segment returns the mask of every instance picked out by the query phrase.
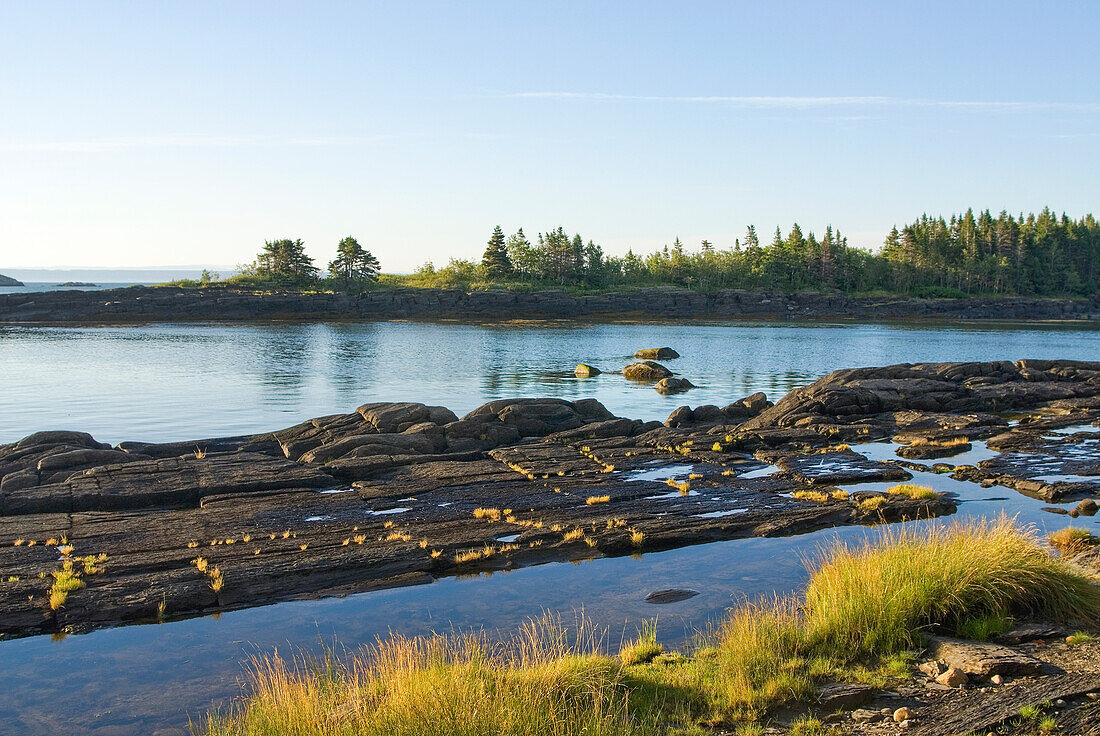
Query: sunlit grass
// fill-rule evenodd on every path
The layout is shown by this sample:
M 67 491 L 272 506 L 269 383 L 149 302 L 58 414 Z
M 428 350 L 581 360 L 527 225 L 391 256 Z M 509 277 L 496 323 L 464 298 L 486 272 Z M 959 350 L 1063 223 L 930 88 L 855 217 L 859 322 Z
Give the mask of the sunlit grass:
M 915 500 L 932 500 L 938 498 L 940 494 L 933 489 L 913 484 L 901 484 L 887 489 L 888 493 L 896 495 L 903 495 Z
M 1075 527 L 1066 527 L 1049 534 L 1048 539 L 1049 544 L 1063 554 L 1068 555 L 1076 554 L 1087 550 L 1097 544 L 1100 540 L 1086 529 Z
M 251 695 L 234 711 L 212 719 L 203 732 L 208 736 L 427 734 L 576 734 L 601 735 L 705 732 L 705 724 L 742 724 L 737 733 L 759 734 L 758 721 L 775 707 L 810 697 L 825 679 L 857 680 L 883 687 L 893 678 L 908 676 L 923 634 L 990 630 L 1017 615 L 1037 615 L 1043 620 L 1095 622 L 1100 614 L 1100 589 L 1047 549 L 1035 531 L 1002 519 L 886 531 L 861 546 L 836 545 L 822 552 L 803 594 L 745 603 L 733 608 L 715 632 L 685 654 L 664 653 L 652 623 L 611 658 L 592 642 L 582 647 L 567 643 L 562 632 L 544 622 L 497 646 L 480 635 L 389 639 L 343 665 L 331 663 L 313 671 L 275 659 L 257 662 Z M 789 731 L 807 736 L 826 733 L 820 721 L 801 719 Z M 467 551 L 476 559 L 484 558 L 487 548 Z
M 601 496 L 589 496 L 586 500 L 586 505 L 592 506 L 593 505 L 604 504 L 609 503 L 611 499 L 609 495 L 605 495 Z

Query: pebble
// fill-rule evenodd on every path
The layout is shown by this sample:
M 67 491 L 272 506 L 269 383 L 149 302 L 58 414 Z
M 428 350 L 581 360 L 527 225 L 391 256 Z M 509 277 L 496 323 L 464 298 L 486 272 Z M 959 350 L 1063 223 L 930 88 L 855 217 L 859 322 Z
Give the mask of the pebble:
M 911 721 L 909 720 L 903 720 L 898 724 L 899 728 L 904 729 L 908 729 L 911 725 Z
M 942 685 L 954 688 L 962 687 L 968 683 L 969 677 L 960 669 L 956 667 L 950 667 L 948 670 L 936 677 L 936 682 Z
M 1100 700 L 1100 693 L 1095 692 L 1091 692 L 1086 694 L 1086 698 L 1093 701 Z
M 911 718 L 912 714 L 909 708 L 903 707 L 894 711 L 892 715 L 894 721 L 899 723 L 906 722 Z
M 999 686 L 1004 683 L 1004 677 L 998 673 L 997 675 L 993 675 L 990 679 L 990 682 L 994 685 Z

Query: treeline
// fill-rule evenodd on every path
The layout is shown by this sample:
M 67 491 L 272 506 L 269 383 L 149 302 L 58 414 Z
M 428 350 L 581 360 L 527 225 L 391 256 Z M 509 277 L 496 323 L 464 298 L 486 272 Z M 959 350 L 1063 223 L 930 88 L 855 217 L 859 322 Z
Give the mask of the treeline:
M 561 286 L 587 288 L 669 285 L 705 290 L 722 288 L 837 291 L 847 293 L 888 293 L 930 297 L 946 297 L 982 294 L 1047 296 L 1095 294 L 1100 273 L 1100 228 L 1092 214 L 1076 220 L 1044 210 L 1037 215 L 976 214 L 971 210 L 948 219 L 924 216 L 912 223 L 890 231 L 879 254 L 850 246 L 841 232 L 828 226 L 820 237 L 795 225 L 784 235 L 778 227 L 770 241 L 762 244 L 753 225 L 728 248 L 720 249 L 706 239 L 690 251 L 680 240 L 642 257 L 629 250 L 625 256 L 608 256 L 598 244 L 558 228 L 529 239 L 522 229 L 506 237 L 499 226 L 493 231 L 480 262 L 452 259 L 447 266 L 437 269 L 429 262 L 410 277 L 385 277 L 392 281 L 427 286 Z
M 205 287 L 213 285 L 227 285 L 286 288 L 337 288 L 351 290 L 363 288 L 370 283 L 378 280 L 380 263 L 376 257 L 360 245 L 356 238 L 348 236 L 337 244 L 335 259 L 328 263 L 327 271 L 323 272 L 315 265 L 314 259 L 306 254 L 304 242 L 300 239 L 283 239 L 268 241 L 252 263 L 237 266 L 237 275 L 224 280 L 217 274 L 204 270 L 199 280 L 175 280 L 168 285 Z

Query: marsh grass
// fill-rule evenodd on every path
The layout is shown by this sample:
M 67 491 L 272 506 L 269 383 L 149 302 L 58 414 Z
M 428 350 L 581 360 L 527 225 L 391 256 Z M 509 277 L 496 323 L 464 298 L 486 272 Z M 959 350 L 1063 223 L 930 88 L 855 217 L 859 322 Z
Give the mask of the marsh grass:
M 1083 552 L 1096 545 L 1100 540 L 1086 529 L 1075 527 L 1066 527 L 1051 533 L 1048 537 L 1049 544 L 1064 555 L 1071 555 Z
M 447 734 L 451 736 L 542 736 L 549 733 L 565 736 L 655 736 L 663 731 L 662 712 L 652 701 L 634 704 L 622 664 L 602 653 L 597 639 L 583 634 L 569 635 L 551 618 L 523 626 L 510 640 L 495 643 L 483 635 L 438 635 L 416 638 L 392 636 L 343 663 L 333 660 L 288 663 L 277 657 L 255 660 L 251 666 L 252 695 L 230 712 L 212 715 L 197 732 L 213 736 L 411 736 Z
M 829 493 L 819 491 L 805 490 L 791 492 L 791 495 L 794 499 L 812 501 L 822 503 L 827 502 L 830 498 Z
M 611 499 L 609 495 L 605 495 L 601 496 L 589 496 L 586 500 L 586 505 L 590 506 L 600 504 L 605 504 L 609 503 Z
M 503 643 L 492 643 L 481 635 L 386 639 L 345 664 L 328 663 L 314 671 L 273 658 L 255 662 L 250 696 L 231 712 L 212 716 L 201 732 L 207 736 L 442 734 L 465 736 L 556 734 L 599 736 L 704 732 L 706 724 L 744 723 L 743 734 L 758 734 L 755 724 L 774 707 L 809 698 L 822 680 L 860 681 L 882 686 L 910 672 L 913 654 L 925 633 L 990 630 L 1012 616 L 1034 614 L 1051 621 L 1095 623 L 1100 614 L 1100 589 L 1045 547 L 1035 530 L 1003 517 L 994 520 L 887 530 L 860 546 L 836 545 L 824 551 L 814 566 L 804 594 L 743 603 L 686 655 L 662 653 L 654 627 L 644 626 L 637 639 L 621 647 L 618 659 L 604 654 L 595 636 L 570 638 L 552 619 L 531 623 Z M 820 723 L 806 720 L 797 727 L 803 736 L 828 733 Z

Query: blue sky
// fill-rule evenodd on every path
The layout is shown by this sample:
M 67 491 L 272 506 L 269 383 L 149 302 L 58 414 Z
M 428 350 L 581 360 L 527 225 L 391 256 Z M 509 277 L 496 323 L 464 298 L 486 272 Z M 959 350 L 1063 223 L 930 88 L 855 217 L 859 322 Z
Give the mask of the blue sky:
M 0 11 L 0 267 L 229 265 L 250 260 L 265 238 L 302 237 L 318 261 L 328 261 L 339 239 L 351 233 L 380 257 L 386 271 L 405 271 L 453 256 L 478 257 L 493 224 L 534 233 L 561 225 L 618 253 L 656 248 L 678 236 L 693 248 L 703 237 L 725 248 L 753 222 L 763 234 L 796 221 L 807 231 L 837 225 L 855 245 L 877 246 L 888 228 L 925 212 L 946 214 L 970 206 L 1015 212 L 1049 206 L 1076 215 L 1095 210 L 1100 192 L 1100 2 L 903 2 L 551 3 L 5 2 Z

